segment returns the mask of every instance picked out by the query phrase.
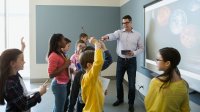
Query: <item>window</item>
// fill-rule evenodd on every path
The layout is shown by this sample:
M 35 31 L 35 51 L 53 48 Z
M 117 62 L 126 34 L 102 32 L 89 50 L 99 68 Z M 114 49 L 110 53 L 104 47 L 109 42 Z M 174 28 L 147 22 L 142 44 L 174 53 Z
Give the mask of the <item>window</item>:
M 25 61 L 24 70 L 20 71 L 21 75 L 24 77 L 29 78 L 30 76 L 30 69 L 29 64 L 30 66 L 29 59 L 29 0 L 19 0 L 15 1 L 11 0 L 1 0 L 0 11 L 0 24 L 4 26 L 0 26 L 0 34 L 1 38 L 4 37 L 4 41 L 0 41 L 2 42 L 0 43 L 1 49 L 0 50 L 2 51 L 6 48 L 21 48 L 21 44 L 20 43 L 21 37 L 24 37 L 24 40 L 26 44 L 26 47 L 24 53 L 24 57 Z
M 0 39 L 1 37 L 0 46 L 0 54 L 5 48 L 5 6 L 4 8 L 5 1 L 4 0 L 0 0 Z

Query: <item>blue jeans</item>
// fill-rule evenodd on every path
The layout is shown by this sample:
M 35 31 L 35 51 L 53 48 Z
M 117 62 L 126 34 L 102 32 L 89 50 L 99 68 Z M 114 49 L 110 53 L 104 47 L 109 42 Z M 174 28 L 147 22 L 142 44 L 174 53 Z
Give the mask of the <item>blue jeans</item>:
M 128 103 L 130 104 L 134 104 L 135 96 L 135 86 L 136 70 L 137 66 L 136 57 L 131 58 L 127 59 L 128 58 L 122 58 L 118 56 L 117 62 L 116 77 L 117 94 L 117 97 L 119 101 L 123 101 L 124 99 L 124 94 L 123 87 L 122 82 L 123 84 L 124 76 L 125 72 L 127 72 L 128 78 L 128 89 L 129 87 L 128 94 L 128 101 L 129 99 Z
M 64 110 L 65 104 L 67 97 L 67 84 L 58 84 L 56 80 L 54 78 L 51 83 L 51 87 L 55 98 L 55 103 L 54 107 L 53 112 L 63 112 Z

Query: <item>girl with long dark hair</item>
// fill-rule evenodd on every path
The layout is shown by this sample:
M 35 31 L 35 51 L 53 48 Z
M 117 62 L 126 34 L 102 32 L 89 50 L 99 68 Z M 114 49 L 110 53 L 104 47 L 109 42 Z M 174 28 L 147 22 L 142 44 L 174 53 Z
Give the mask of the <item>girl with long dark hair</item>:
M 26 88 L 22 78 L 18 72 L 19 70 L 23 70 L 24 60 L 23 52 L 17 49 L 7 49 L 1 54 L 0 59 L 0 104 L 3 105 L 5 104 L 5 99 L 7 103 L 6 108 L 6 112 L 29 112 L 31 107 L 35 106 L 36 104 L 41 102 L 41 97 L 45 92 L 46 94 L 46 89 L 47 85 L 44 85 L 39 88 L 39 91 L 34 93 L 30 96 L 29 96 Z
M 65 103 L 67 99 L 67 85 L 69 81 L 68 68 L 71 62 L 70 60 L 66 58 L 65 54 L 63 53 L 62 48 L 65 48 L 66 44 L 65 37 L 61 34 L 57 33 L 59 34 L 53 34 L 51 38 L 50 39 L 49 43 L 48 60 L 48 69 L 49 77 L 53 79 L 51 83 L 51 87 L 55 98 L 55 103 L 54 107 L 53 112 L 62 112 L 64 111 Z
M 186 81 L 182 79 L 178 67 L 177 67 L 181 59 L 180 53 L 174 48 L 166 47 L 161 49 L 160 49 L 156 59 L 157 63 L 157 66 L 160 71 L 164 71 L 162 74 L 152 79 L 150 83 L 148 92 L 146 96 L 145 97 L 145 107 L 147 112 L 188 112 L 190 111 L 189 102 L 189 94 L 188 85 Z

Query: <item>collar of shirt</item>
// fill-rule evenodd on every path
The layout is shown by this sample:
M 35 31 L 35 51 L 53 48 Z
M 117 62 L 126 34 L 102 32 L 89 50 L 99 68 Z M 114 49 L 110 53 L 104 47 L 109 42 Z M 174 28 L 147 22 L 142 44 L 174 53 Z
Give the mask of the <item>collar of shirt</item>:
M 122 31 L 125 32 L 126 32 L 125 28 L 123 28 Z M 134 33 L 134 29 L 132 28 L 131 32 Z

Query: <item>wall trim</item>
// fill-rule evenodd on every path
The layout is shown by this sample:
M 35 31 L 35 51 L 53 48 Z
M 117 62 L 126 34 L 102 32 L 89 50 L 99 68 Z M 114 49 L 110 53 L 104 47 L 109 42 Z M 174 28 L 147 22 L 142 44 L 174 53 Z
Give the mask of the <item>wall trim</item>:
M 30 79 L 30 83 L 43 83 L 49 78 L 40 78 L 38 79 Z M 49 82 L 51 82 L 50 80 Z

